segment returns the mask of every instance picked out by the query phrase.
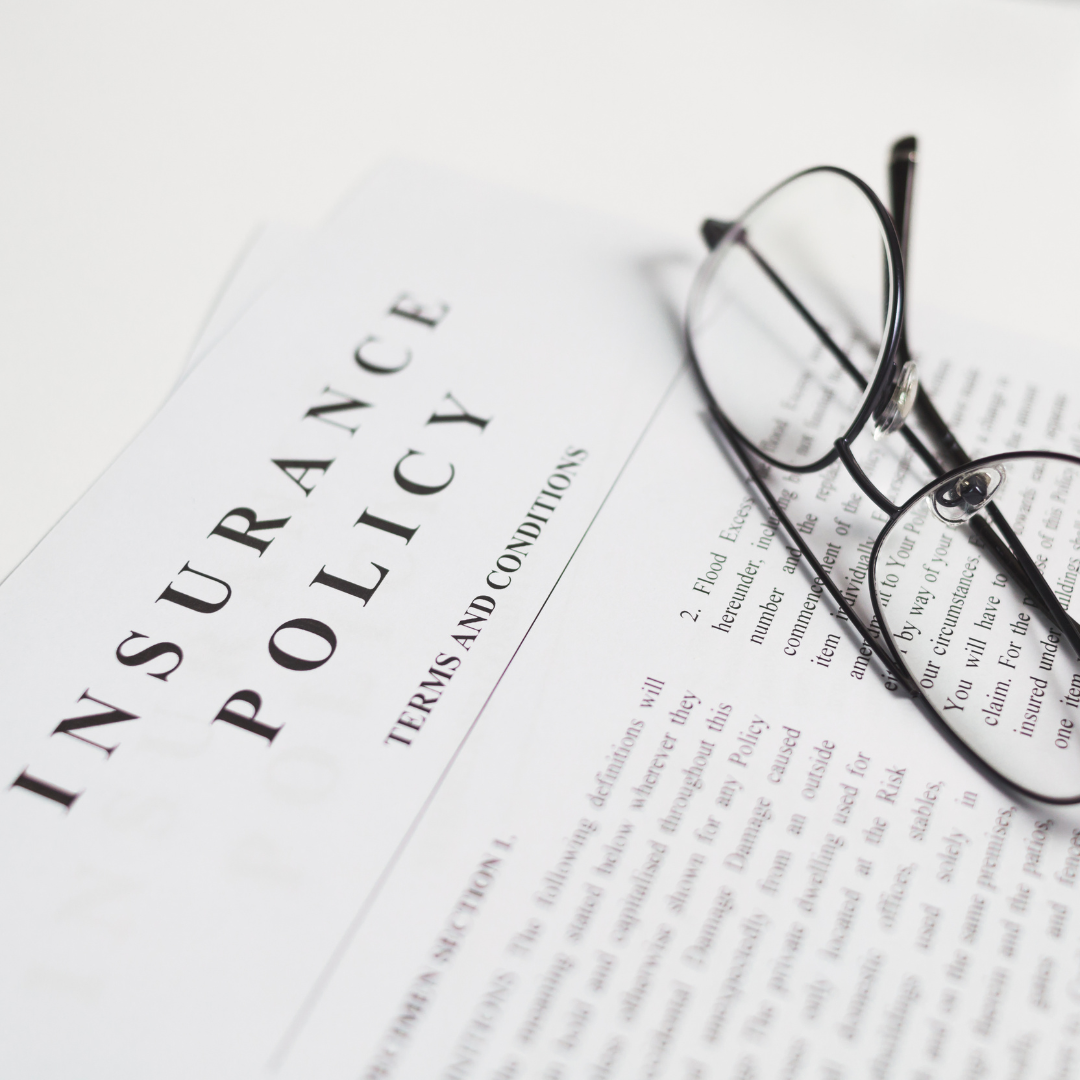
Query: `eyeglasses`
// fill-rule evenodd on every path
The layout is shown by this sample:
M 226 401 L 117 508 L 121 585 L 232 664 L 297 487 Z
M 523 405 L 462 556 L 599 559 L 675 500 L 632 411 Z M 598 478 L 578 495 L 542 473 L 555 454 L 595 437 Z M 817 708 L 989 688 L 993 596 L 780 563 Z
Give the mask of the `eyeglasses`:
M 799 173 L 769 191 L 735 222 L 706 221 L 702 231 L 711 251 L 694 280 L 686 318 L 686 337 L 692 365 L 714 421 L 770 509 L 840 611 L 898 686 L 923 703 L 948 741 L 989 777 L 1047 803 L 1080 803 L 1080 627 L 1066 613 L 1074 593 L 1080 594 L 1080 458 L 1050 451 L 1016 451 L 970 460 L 919 383 L 904 328 L 904 270 L 916 151 L 914 137 L 896 142 L 890 158 L 891 215 L 864 181 L 837 167 L 817 167 Z M 829 526 L 811 514 L 797 524 L 787 512 L 791 492 L 776 495 L 765 481 L 774 469 L 790 477 L 842 467 L 879 510 L 880 534 L 855 546 L 841 534 L 842 517 Z M 871 477 L 883 467 L 882 439 L 905 446 L 893 487 L 884 492 Z M 921 465 L 932 479 L 913 496 L 896 504 L 906 461 Z M 820 558 L 809 546 L 814 530 L 832 530 Z M 874 616 L 867 621 L 855 611 L 866 586 Z

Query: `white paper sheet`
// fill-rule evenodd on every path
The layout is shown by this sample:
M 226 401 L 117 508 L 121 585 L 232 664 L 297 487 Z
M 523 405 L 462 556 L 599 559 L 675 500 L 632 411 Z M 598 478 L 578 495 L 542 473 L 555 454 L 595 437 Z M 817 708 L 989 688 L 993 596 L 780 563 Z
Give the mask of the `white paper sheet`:
M 0 800 L 4 889 L 2 1038 L 13 1075 L 372 1077 L 1072 1076 L 1080 998 L 1074 895 L 1080 864 L 1080 814 L 1021 803 L 982 781 L 881 677 L 764 517 L 709 429 L 680 359 L 677 303 L 667 286 L 695 257 L 660 239 L 418 171 L 377 176 L 295 267 L 260 297 L 184 383 L 157 421 L 0 591 L 0 698 L 7 721 L 0 767 L 55 786 L 54 798 L 17 786 Z M 1073 357 L 917 312 L 912 332 L 926 379 L 975 451 L 1010 445 L 1073 447 L 1080 430 L 1068 384 Z M 843 474 L 788 481 L 792 509 L 814 513 L 849 556 L 873 522 Z M 276 627 L 299 617 L 333 628 L 338 646 L 325 666 L 298 672 L 273 661 L 267 644 Z M 272 543 L 263 551 L 209 532 L 236 505 L 289 524 L 249 534 Z M 139 718 L 71 731 L 116 749 L 111 755 L 54 730 L 60 720 L 105 710 L 78 696 L 84 691 Z M 747 610 L 717 631 L 751 559 L 754 599 L 778 610 L 758 642 Z M 228 582 L 234 593 L 222 609 L 205 615 L 159 597 L 168 584 L 217 603 L 222 587 L 179 571 L 184 564 Z M 232 693 L 257 690 L 264 735 L 214 718 Z M 163 682 L 176 654 L 125 667 L 114 654 L 167 640 L 184 648 L 183 664 Z M 389 571 L 368 601 L 311 581 L 325 571 L 370 587 L 373 561 Z M 404 291 L 447 313 L 435 326 L 387 311 Z M 283 631 L 277 643 L 315 661 L 328 651 L 318 634 Z M 383 340 L 362 355 L 401 372 L 377 375 L 356 366 L 353 351 L 372 334 Z M 454 481 L 428 496 L 400 489 L 392 472 L 437 487 L 453 461 Z M 343 393 L 372 404 L 304 418 Z M 331 460 L 332 466 L 287 474 L 270 461 Z M 416 534 L 354 525 L 365 510 Z M 456 412 L 447 390 L 480 422 L 427 422 Z
M 269 221 L 255 230 L 228 274 L 193 343 L 180 375 L 181 380 L 207 355 L 251 305 L 272 283 L 297 255 L 313 231 L 294 222 Z
M 22 782 L 4 796 L 4 1044 L 16 1074 L 49 1076 L 74 1066 L 82 1075 L 234 1075 L 267 1057 L 457 747 L 573 551 L 680 363 L 678 337 L 659 289 L 669 248 L 623 227 L 403 166 L 376 175 L 278 286 L 267 291 L 208 361 L 195 368 L 148 429 L 4 585 L 0 600 L 4 732 L 0 772 Z M 234 507 L 286 525 L 251 531 L 255 546 L 212 532 L 220 524 L 244 532 Z M 138 718 L 56 731 L 61 721 L 107 711 L 92 698 Z M 458 642 L 449 637 L 471 608 L 486 633 Z M 169 642 L 184 652 L 168 649 L 149 663 L 123 665 L 144 646 Z M 314 664 L 329 654 L 331 632 L 337 646 L 326 666 L 290 670 L 288 653 Z M 508 554 L 516 532 L 533 543 Z M 213 720 L 236 693 L 230 718 Z

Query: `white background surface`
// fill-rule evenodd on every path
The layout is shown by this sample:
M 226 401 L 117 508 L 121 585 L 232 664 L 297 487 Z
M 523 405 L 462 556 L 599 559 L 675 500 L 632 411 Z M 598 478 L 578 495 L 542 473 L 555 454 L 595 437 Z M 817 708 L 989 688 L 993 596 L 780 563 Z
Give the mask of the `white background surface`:
M 273 3 L 5 0 L 0 12 L 0 405 L 0 576 L 15 564 L 147 420 L 170 389 L 224 275 L 256 225 L 272 216 L 317 221 L 362 173 L 389 156 L 404 155 L 690 234 L 703 214 L 735 213 L 765 187 L 800 167 L 825 162 L 846 165 L 882 189 L 887 144 L 911 130 L 921 138 L 910 284 L 916 349 L 919 304 L 929 304 L 1080 347 L 1080 199 L 1080 6 L 1046 0 L 827 2 L 807 0 L 511 3 L 501 0 Z

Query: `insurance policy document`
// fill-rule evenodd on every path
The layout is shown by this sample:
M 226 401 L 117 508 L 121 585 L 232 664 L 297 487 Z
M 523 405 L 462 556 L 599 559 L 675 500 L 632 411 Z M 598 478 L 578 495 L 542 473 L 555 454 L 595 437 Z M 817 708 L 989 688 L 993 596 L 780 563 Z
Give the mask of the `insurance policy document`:
M 1075 1071 L 1080 972 L 1073 898 L 1080 869 L 1080 816 L 1013 800 L 972 773 L 868 659 L 724 456 L 681 364 L 677 298 L 697 253 L 618 225 L 403 167 L 374 177 L 222 337 L 134 445 L 0 590 L 0 740 L 3 970 L 0 1051 L 11 1075 L 377 1077 L 1071 1076 Z M 1072 446 L 1079 432 L 1065 357 L 929 320 L 922 327 L 926 377 L 973 447 Z M 838 473 L 777 482 L 794 517 L 814 533 L 835 574 L 866 596 L 862 547 L 875 524 L 851 485 Z M 911 463 L 883 456 L 902 486 Z

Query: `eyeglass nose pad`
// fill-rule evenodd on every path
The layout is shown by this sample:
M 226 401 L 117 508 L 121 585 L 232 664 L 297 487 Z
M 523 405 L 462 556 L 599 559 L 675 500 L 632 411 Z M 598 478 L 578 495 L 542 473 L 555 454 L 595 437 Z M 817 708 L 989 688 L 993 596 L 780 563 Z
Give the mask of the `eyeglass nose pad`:
M 955 526 L 963 523 L 987 505 L 1003 489 L 1007 476 L 1005 468 L 1001 463 L 972 470 L 950 481 L 930 494 L 929 498 L 935 516 L 946 525 Z
M 913 407 L 917 394 L 919 382 L 916 366 L 914 360 L 908 360 L 901 369 L 889 399 L 874 419 L 873 434 L 875 439 L 879 439 L 900 429 L 905 422 Z

